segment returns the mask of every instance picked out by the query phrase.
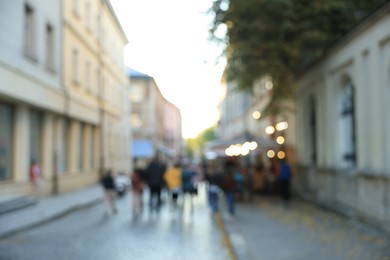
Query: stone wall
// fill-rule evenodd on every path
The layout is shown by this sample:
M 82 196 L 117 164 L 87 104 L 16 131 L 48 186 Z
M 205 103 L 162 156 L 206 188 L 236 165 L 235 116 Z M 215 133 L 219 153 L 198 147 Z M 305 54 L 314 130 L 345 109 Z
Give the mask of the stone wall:
M 310 167 L 298 167 L 297 174 L 293 184 L 293 189 L 296 194 L 323 206 L 341 213 L 349 217 L 354 218 L 368 222 L 386 230 L 390 231 L 390 177 L 374 175 L 367 173 L 358 173 L 342 172 L 331 170 L 308 168 Z

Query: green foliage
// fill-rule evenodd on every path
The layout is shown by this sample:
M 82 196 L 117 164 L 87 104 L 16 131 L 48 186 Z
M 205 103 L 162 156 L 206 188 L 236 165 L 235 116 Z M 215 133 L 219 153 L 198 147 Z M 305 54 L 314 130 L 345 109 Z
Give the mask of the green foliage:
M 316 61 L 325 55 L 329 47 L 380 6 L 388 2 L 387 0 L 300 0 L 214 0 L 213 5 L 210 11 L 214 13 L 214 19 L 210 33 L 216 39 L 228 43 L 225 52 L 228 63 L 226 70 L 227 80 L 236 80 L 241 89 L 251 89 L 255 81 L 266 75 L 271 75 L 274 84 L 273 94 L 266 112 L 276 114 L 280 112 L 282 102 L 292 96 L 296 79 Z M 217 38 L 218 30 L 225 27 L 227 31 L 225 38 Z
M 212 125 L 212 127 L 206 129 L 200 133 L 195 138 L 191 138 L 186 140 L 187 146 L 186 144 L 187 152 L 187 156 L 191 158 L 193 158 L 195 154 L 201 152 L 204 148 L 206 143 L 215 139 L 216 139 L 216 136 L 215 131 L 216 127 Z

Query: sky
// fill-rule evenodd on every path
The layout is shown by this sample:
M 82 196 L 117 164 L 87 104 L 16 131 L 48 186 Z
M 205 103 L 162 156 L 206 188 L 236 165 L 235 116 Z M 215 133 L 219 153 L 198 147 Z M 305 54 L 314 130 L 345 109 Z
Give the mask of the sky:
M 213 0 L 111 0 L 112 5 L 130 43 L 125 48 L 125 54 L 124 61 L 126 66 L 153 77 L 165 98 L 177 106 L 181 110 L 182 120 L 183 138 L 194 138 L 198 133 L 214 124 L 219 118 L 217 107 L 220 93 L 220 82 L 225 63 L 224 58 L 219 58 L 223 47 L 209 41 L 208 29 L 212 18 L 205 14 Z

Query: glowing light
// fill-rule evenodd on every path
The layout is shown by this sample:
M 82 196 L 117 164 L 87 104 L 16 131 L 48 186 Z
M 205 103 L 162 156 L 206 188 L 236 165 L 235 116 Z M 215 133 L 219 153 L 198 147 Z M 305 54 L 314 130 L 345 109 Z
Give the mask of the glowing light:
M 275 128 L 272 126 L 268 126 L 267 128 L 266 126 L 265 132 L 268 134 L 273 134 L 275 132 Z
M 273 85 L 272 81 L 267 81 L 265 84 L 265 88 L 268 90 L 272 90 L 273 89 Z
M 242 148 L 241 146 L 240 153 L 240 154 L 244 156 L 248 155 L 250 151 L 249 150 L 248 148 L 243 146 Z
M 258 146 L 258 144 L 254 141 L 253 141 L 249 143 L 249 150 L 255 150 Z
M 230 147 L 225 150 L 225 154 L 228 156 L 233 156 L 233 154 L 231 148 Z
M 285 138 L 282 136 L 278 136 L 276 140 L 277 143 L 279 144 L 283 144 L 285 142 Z
M 280 151 L 277 153 L 277 157 L 280 159 L 286 158 L 285 157 L 285 152 L 284 151 Z
M 281 131 L 282 131 L 288 128 L 288 126 L 287 122 L 281 122 L 276 125 L 276 130 Z
M 269 158 L 273 158 L 275 156 L 275 152 L 273 150 L 269 150 L 268 152 L 267 150 L 267 155 Z
M 261 117 L 261 113 L 259 111 L 255 111 L 254 113 L 253 111 L 253 118 L 255 119 L 259 119 Z

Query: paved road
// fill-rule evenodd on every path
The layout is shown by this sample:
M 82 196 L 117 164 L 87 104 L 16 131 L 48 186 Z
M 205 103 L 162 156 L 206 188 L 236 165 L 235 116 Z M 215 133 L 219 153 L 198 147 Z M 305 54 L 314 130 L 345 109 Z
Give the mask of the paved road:
M 131 217 L 130 208 L 130 195 L 118 200 L 119 213 L 107 219 L 103 218 L 102 205 L 98 205 L 72 213 L 58 220 L 0 241 L 0 259 L 14 260 L 23 259 L 33 260 L 54 259 L 91 259 L 95 260 L 104 259 L 178 259 L 182 260 L 189 259 L 229 259 L 228 250 L 224 245 L 222 233 L 218 229 L 207 207 L 206 200 L 204 194 L 194 204 L 192 214 L 188 203 L 183 211 L 172 211 L 166 203 L 159 213 L 147 210 L 137 219 Z
M 340 260 L 344 259 L 353 260 L 381 260 L 390 259 L 390 235 L 357 221 L 350 220 L 332 212 L 327 211 L 301 200 L 294 200 L 288 209 L 283 206 L 279 198 L 269 197 L 258 197 L 255 201 L 240 203 L 237 208 L 237 215 L 232 218 L 225 214 L 226 226 L 230 231 L 230 236 L 241 259 L 246 259 L 301 260 L 320 260 L 335 259 Z

